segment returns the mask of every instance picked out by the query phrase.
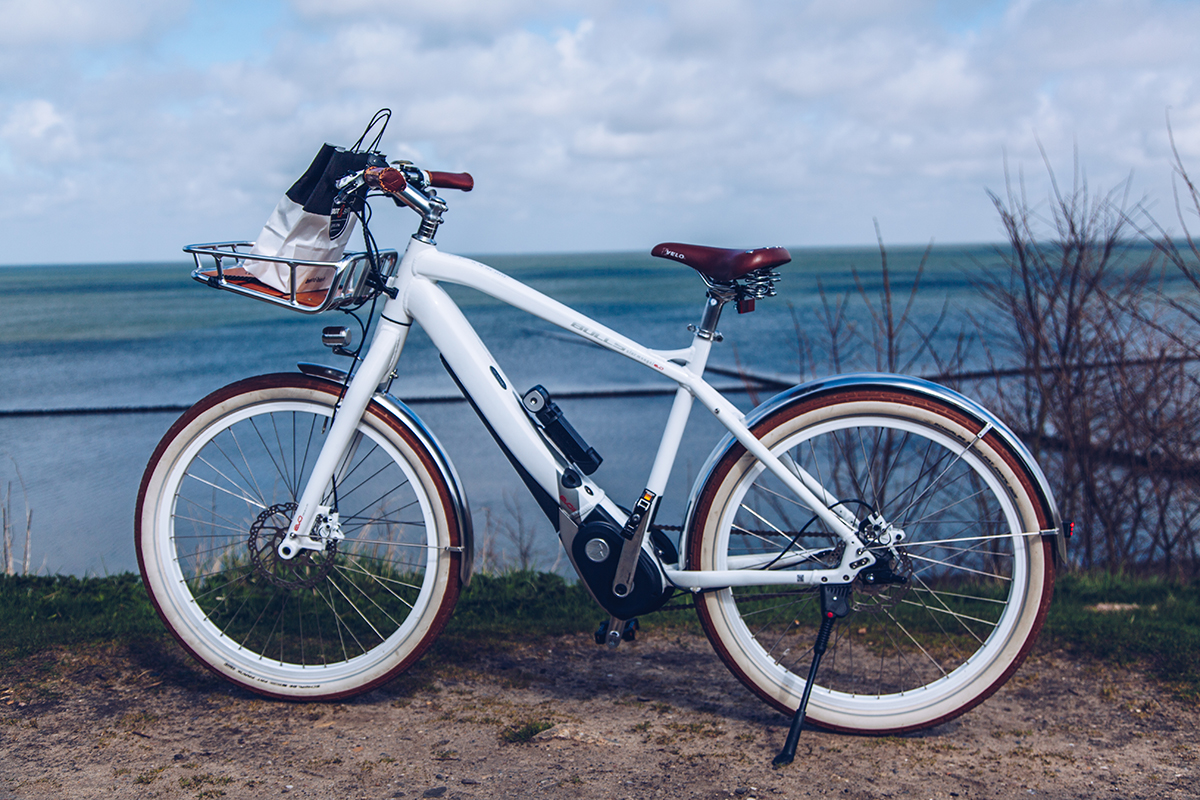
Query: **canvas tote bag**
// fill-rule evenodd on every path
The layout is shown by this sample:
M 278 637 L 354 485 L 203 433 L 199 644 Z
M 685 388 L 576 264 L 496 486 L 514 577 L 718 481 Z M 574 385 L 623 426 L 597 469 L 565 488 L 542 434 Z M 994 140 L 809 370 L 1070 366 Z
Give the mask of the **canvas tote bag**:
M 339 261 L 355 227 L 356 217 L 363 212 L 364 194 L 356 192 L 335 203 L 339 192 L 334 183 L 346 174 L 364 169 L 370 153 L 343 149 L 325 143 L 306 171 L 278 203 L 251 250 L 250 255 L 265 255 L 298 260 L 334 262 Z M 250 259 L 243 264 L 244 268 L 260 281 L 286 294 L 291 293 L 291 267 L 286 264 Z M 328 288 L 334 276 L 334 269 L 299 266 L 295 268 L 296 293 L 322 291 Z

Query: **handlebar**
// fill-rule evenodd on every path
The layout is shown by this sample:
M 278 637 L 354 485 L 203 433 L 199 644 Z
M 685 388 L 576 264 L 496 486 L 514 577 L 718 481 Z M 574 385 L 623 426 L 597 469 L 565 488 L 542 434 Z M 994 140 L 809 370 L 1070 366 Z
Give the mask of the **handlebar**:
M 380 191 L 389 196 L 398 204 L 404 204 L 421 214 L 423 218 L 428 217 L 433 209 L 445 209 L 445 203 L 429 186 L 427 173 L 409 165 L 405 165 L 399 169 L 386 166 L 370 166 L 358 173 L 354 173 L 342 179 L 351 191 L 363 186 Z
M 430 185 L 436 188 L 456 189 L 465 192 L 469 192 L 473 189 L 474 185 L 473 177 L 468 173 L 457 173 L 437 172 L 428 172 Z
M 340 197 L 359 190 L 364 186 L 379 190 L 392 197 L 396 203 L 407 205 L 422 216 L 421 227 L 415 235 L 418 239 L 432 243 L 434 234 L 441 223 L 441 213 L 446 210 L 446 203 L 432 190 L 436 188 L 455 189 L 469 193 L 474 187 L 473 177 L 468 173 L 431 172 L 420 169 L 407 162 L 394 162 L 397 166 L 386 166 L 386 160 L 378 154 L 374 154 L 365 169 L 345 176 L 336 182 Z
M 368 167 L 363 173 L 363 179 L 368 185 L 391 194 L 400 194 L 409 183 L 424 184 L 433 188 L 454 189 L 469 193 L 474 187 L 473 177 L 468 173 L 455 173 L 419 170 L 415 168 L 404 170 L 388 167 Z

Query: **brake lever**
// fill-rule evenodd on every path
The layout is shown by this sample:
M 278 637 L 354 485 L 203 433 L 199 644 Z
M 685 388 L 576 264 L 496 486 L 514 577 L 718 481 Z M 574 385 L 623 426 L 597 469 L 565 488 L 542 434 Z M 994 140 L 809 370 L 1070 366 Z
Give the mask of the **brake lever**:
M 335 206 L 345 202 L 348 197 L 353 194 L 365 184 L 365 176 L 366 170 L 348 174 L 337 180 L 334 185 L 339 191 L 335 197 L 333 203 Z

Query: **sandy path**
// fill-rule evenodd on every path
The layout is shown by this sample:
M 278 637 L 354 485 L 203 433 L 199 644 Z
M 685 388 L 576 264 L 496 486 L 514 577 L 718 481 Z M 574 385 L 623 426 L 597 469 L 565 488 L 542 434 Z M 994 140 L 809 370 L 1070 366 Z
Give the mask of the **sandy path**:
M 464 642 L 444 648 L 404 678 L 361 698 L 339 704 L 301 704 L 267 701 L 234 689 L 192 666 L 167 643 L 109 652 L 101 648 L 39 656 L 0 681 L 0 799 L 123 797 L 214 798 L 312 797 L 317 798 L 549 798 L 960 797 L 1147 798 L 1200 797 L 1200 709 L 1183 705 L 1133 671 L 1110 669 L 1055 654 L 1035 656 L 1004 689 L 977 710 L 934 730 L 903 737 L 869 738 L 805 731 L 795 765 L 777 771 L 769 767 L 789 722 L 754 698 L 724 670 L 702 637 L 672 634 L 649 635 L 614 651 L 592 645 L 582 636 L 498 651 L 471 652 Z M 558 723 L 526 744 L 504 742 L 500 734 L 525 721 Z

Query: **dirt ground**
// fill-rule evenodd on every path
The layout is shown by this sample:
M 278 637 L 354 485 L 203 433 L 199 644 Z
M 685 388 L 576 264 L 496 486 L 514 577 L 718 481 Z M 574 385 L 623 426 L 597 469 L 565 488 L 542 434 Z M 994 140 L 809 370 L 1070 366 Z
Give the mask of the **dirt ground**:
M 1200 796 L 1200 709 L 1182 703 L 1135 671 L 1109 668 L 1054 653 L 1036 654 L 998 694 L 964 717 L 918 735 L 872 738 L 804 731 L 795 764 L 775 771 L 770 765 L 786 734 L 788 720 L 766 707 L 729 675 L 700 635 L 652 632 L 611 652 L 579 636 L 505 648 L 441 647 L 406 676 L 363 697 L 337 704 L 272 702 L 233 688 L 191 664 L 168 642 L 121 648 L 91 647 L 37 656 L 0 678 L 0 799 L 121 797 L 206 798 L 582 798 L 944 798 L 1195 798 Z M 522 743 L 522 724 L 555 725 Z

